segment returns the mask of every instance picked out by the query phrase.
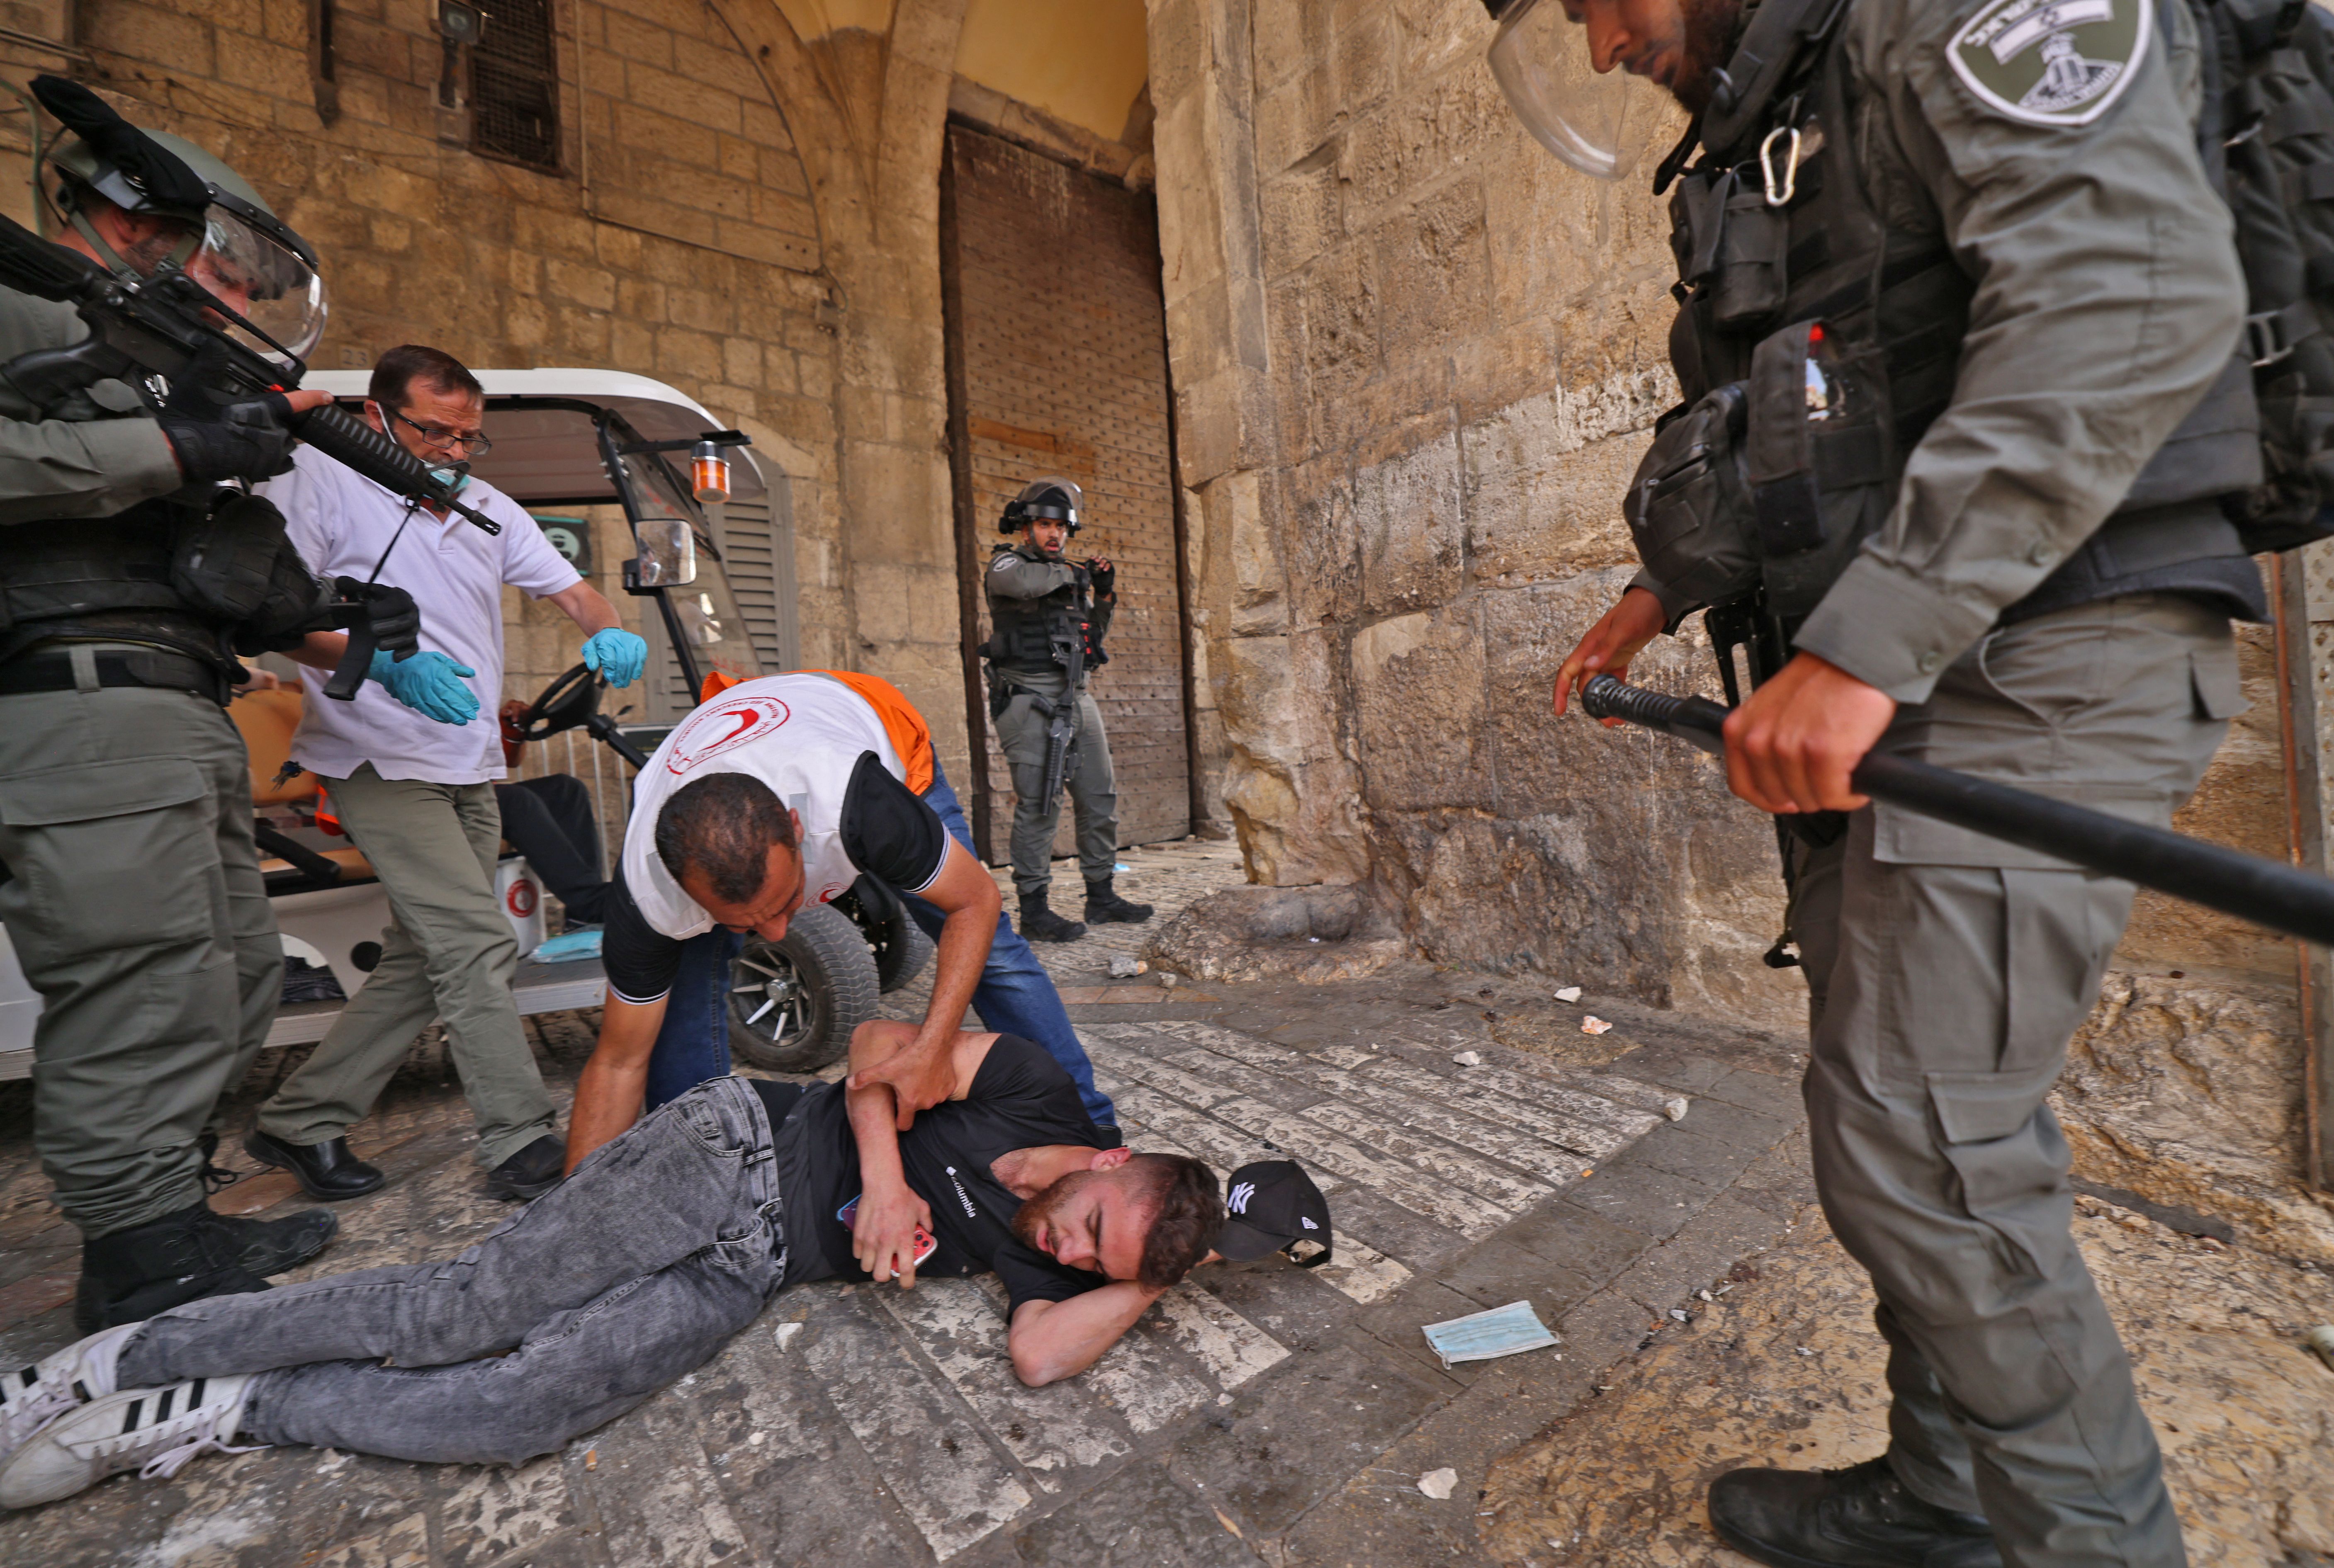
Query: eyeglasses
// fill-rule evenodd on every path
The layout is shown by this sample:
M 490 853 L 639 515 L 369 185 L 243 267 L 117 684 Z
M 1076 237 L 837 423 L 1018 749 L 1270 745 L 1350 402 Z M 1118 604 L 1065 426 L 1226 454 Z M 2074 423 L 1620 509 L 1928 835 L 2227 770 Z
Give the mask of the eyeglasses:
M 492 449 L 492 442 L 482 435 L 468 436 L 439 427 L 419 423 L 394 409 L 387 409 L 390 418 L 412 428 L 427 445 L 437 450 L 451 453 L 458 449 L 470 457 L 483 457 Z

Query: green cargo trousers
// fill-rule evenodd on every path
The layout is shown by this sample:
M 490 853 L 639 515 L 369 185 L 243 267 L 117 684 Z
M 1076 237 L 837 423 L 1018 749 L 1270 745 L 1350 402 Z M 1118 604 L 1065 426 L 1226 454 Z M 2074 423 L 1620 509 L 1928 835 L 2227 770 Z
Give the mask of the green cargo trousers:
M 1813 1053 L 1805 1084 L 1817 1187 L 1834 1231 L 1872 1277 L 1889 1358 L 1891 1462 L 1905 1485 L 1932 1504 L 1986 1515 L 2008 1564 L 2175 1568 L 2185 1559 L 2154 1433 L 2136 1400 L 2127 1357 L 2070 1234 L 2069 1150 L 2046 1101 L 2131 910 L 2132 886 L 1878 803 L 1851 815 L 1846 837 L 1822 851 L 1795 847 L 1793 919 L 1809 981 Z M 2135 595 L 2067 610 L 1996 630 L 1946 671 L 1929 702 L 1901 708 L 1881 747 L 2159 826 L 2194 788 L 2242 699 L 2225 616 L 2177 595 Z
M 255 853 L 248 755 L 237 731 L 214 702 L 183 690 L 97 687 L 93 664 L 80 691 L 0 696 L 0 916 L 25 975 L 44 1003 L 35 1032 L 34 1142 L 64 1216 L 93 1239 L 202 1202 L 198 1139 L 263 1044 L 282 993 L 283 953 Z
M 1017 892 L 1024 898 L 1046 892 L 1049 886 L 1051 849 L 1060 812 L 1060 798 L 1045 799 L 1043 785 L 1050 717 L 1037 707 L 1037 696 L 1057 701 L 1066 684 L 1065 678 L 1016 674 L 1013 698 L 995 721 L 998 741 L 1011 772 L 1017 800 L 1009 852 Z M 1100 711 L 1090 692 L 1079 691 L 1066 789 L 1072 802 L 1082 875 L 1090 882 L 1112 876 L 1118 847 L 1117 800 L 1114 767 Z
M 259 1110 L 259 1130 L 285 1142 L 307 1146 L 342 1136 L 366 1115 L 423 1028 L 442 1016 L 478 1132 L 477 1159 L 489 1169 L 554 1129 L 555 1111 L 529 1048 L 511 987 L 518 953 L 493 888 L 500 841 L 500 817 L 491 783 L 464 785 L 385 780 L 367 763 L 348 779 L 322 778 L 344 830 L 371 862 L 390 899 L 394 921 L 382 932 L 382 958 L 310 1057 Z

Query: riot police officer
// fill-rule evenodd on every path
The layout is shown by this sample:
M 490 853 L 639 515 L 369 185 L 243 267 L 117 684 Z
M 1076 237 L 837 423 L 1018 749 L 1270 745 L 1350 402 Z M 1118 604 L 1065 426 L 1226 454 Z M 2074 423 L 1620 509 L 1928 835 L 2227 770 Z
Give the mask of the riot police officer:
M 2247 296 L 2229 217 L 2198 154 L 2198 43 L 2186 5 L 2122 0 L 2065 6 L 2007 0 L 1494 0 L 1493 71 L 1539 140 L 1590 174 L 1618 172 L 1630 76 L 1666 85 L 1695 118 L 1656 178 L 1670 186 L 1681 305 L 1671 344 L 1683 402 L 1663 419 L 1624 506 L 1646 571 L 1563 665 L 1556 703 L 1700 607 L 1721 646 L 1745 649 L 1756 685 L 1727 723 L 1729 786 L 1779 819 L 1814 1034 L 1806 1092 L 1816 1180 L 1834 1232 L 1873 1278 L 1893 1400 L 1888 1452 L 1843 1471 L 1735 1470 L 1712 1483 L 1710 1516 L 1727 1543 L 1770 1564 L 2179 1564 L 2181 1535 L 2123 1348 L 2069 1234 L 2069 1149 L 2045 1101 L 2129 911 L 2132 888 L 1860 798 L 1852 766 L 1876 746 L 2159 823 L 2190 794 L 2240 703 L 2229 619 L 2265 616 L 2260 580 L 2223 498 L 2262 481 L 2248 366 L 2233 357 Z
M 1045 787 L 1056 716 L 1066 711 L 1071 736 L 1065 780 L 1074 810 L 1081 868 L 1086 886 L 1085 921 L 1141 923 L 1154 911 L 1115 894 L 1113 881 L 1118 842 L 1114 774 L 1100 711 L 1086 686 L 1093 669 L 1108 659 L 1104 646 L 1114 605 L 1114 566 L 1106 559 L 1071 563 L 1064 553 L 1081 525 L 1082 490 L 1071 480 L 1050 476 L 1031 481 L 1003 510 L 998 530 L 1008 535 L 1027 528 L 1026 540 L 997 545 L 984 582 L 995 630 L 987 647 L 990 715 L 1012 774 L 1017 798 L 1011 859 L 1025 938 L 1065 942 L 1085 936 L 1085 927 L 1049 909 L 1050 851 L 1060 809 L 1059 794 Z
M 0 919 L 43 1005 L 35 1039 L 35 1141 L 62 1209 L 84 1236 L 75 1323 L 85 1332 L 207 1295 L 247 1291 L 322 1250 L 335 1226 L 323 1209 L 268 1222 L 216 1215 L 204 1198 L 216 1107 L 263 1044 L 283 986 L 283 955 L 256 861 L 246 752 L 222 707 L 245 672 L 236 655 L 300 649 L 330 621 L 330 592 L 298 562 L 275 510 L 238 486 L 288 466 L 292 418 L 326 396 L 297 392 L 219 405 L 189 376 L 180 387 L 105 380 L 37 401 L 9 378 L 27 353 L 64 348 L 90 335 L 71 306 L 0 289 Z M 313 253 L 231 168 L 179 138 L 139 130 L 77 84 L 41 77 L 34 91 L 74 135 L 52 158 L 61 245 L 131 281 L 177 267 L 296 355 L 311 349 L 323 330 L 323 298 Z M 384 630 L 389 648 L 413 646 L 409 621 Z

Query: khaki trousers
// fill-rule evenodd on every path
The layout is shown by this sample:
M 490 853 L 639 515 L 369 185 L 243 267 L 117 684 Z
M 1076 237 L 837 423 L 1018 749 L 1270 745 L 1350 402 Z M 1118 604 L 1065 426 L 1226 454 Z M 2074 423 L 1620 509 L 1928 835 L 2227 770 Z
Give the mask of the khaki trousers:
M 1043 785 L 1050 717 L 1039 710 L 1029 687 L 1050 701 L 1059 701 L 1066 681 L 1016 673 L 1013 698 L 995 721 L 999 745 L 1010 769 L 1018 802 L 1009 850 L 1017 892 L 1024 898 L 1046 892 L 1049 886 L 1051 849 L 1061 807 L 1060 798 L 1045 799 Z M 1094 697 L 1082 688 L 1078 694 L 1065 788 L 1072 803 L 1082 874 L 1088 882 L 1112 876 L 1119 842 L 1114 772 L 1101 714 Z
M 442 1017 L 478 1131 L 477 1159 L 490 1169 L 553 1129 L 555 1112 L 526 1041 L 512 990 L 517 948 L 493 890 L 501 830 L 492 785 L 383 780 L 369 763 L 349 779 L 323 778 L 346 832 L 369 859 L 388 894 L 394 919 L 382 934 L 382 959 L 309 1059 L 257 1112 L 260 1130 L 287 1142 L 307 1146 L 342 1136 L 366 1115 L 423 1028 Z
M 92 671 L 85 691 L 0 696 L 0 914 L 24 974 L 44 1000 L 35 1034 L 34 1141 L 63 1215 L 93 1239 L 201 1202 L 199 1137 L 263 1044 L 282 993 L 284 957 L 255 854 L 247 755 L 237 731 L 214 702 L 183 690 L 96 687 Z
M 2185 1560 L 2154 1434 L 2136 1400 L 2127 1358 L 2070 1233 L 2069 1150 L 2046 1100 L 2129 914 L 2133 887 L 1877 803 L 1851 816 L 1845 838 L 1825 850 L 1795 849 L 1794 919 L 1810 986 L 1813 1054 L 1805 1086 L 1818 1188 L 1835 1234 L 1871 1275 L 1890 1355 L 1891 1462 L 1905 1486 L 1931 1503 L 1987 1515 L 2008 1564 L 2175 1566 Z M 2160 826 L 2194 789 L 2242 700 L 2226 617 L 2175 595 L 2136 595 L 2068 610 L 1995 631 L 1949 669 L 1929 702 L 1901 709 L 1882 747 Z

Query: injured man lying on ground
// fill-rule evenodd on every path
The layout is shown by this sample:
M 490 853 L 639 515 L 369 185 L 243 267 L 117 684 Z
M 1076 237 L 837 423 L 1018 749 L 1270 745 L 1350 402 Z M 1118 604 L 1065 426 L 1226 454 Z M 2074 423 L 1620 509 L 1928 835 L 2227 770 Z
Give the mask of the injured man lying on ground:
M 891 1089 L 714 1078 L 670 1101 L 592 1154 L 569 1178 L 454 1260 L 351 1272 L 253 1294 L 208 1298 L 96 1334 L 5 1379 L 0 1422 L 0 1506 L 23 1507 L 63 1497 L 131 1467 L 166 1477 L 199 1454 L 293 1443 L 433 1462 L 517 1464 L 607 1422 L 709 1359 L 785 1286 L 832 1277 L 886 1281 L 994 1269 L 1009 1296 L 1008 1352 L 1022 1381 L 1042 1385 L 1086 1369 L 1194 1265 L 1218 1255 L 1244 1258 L 1328 1236 L 1326 1207 L 1310 1179 L 1285 1160 L 1242 1168 L 1229 1219 L 1212 1172 L 1188 1156 L 1130 1152 L 1088 1121 L 1074 1082 L 1043 1048 L 1018 1036 L 965 1033 L 955 1037 L 953 1094 L 899 1133 Z M 877 1021 L 854 1037 L 854 1071 L 881 1061 L 914 1037 L 911 1025 Z

